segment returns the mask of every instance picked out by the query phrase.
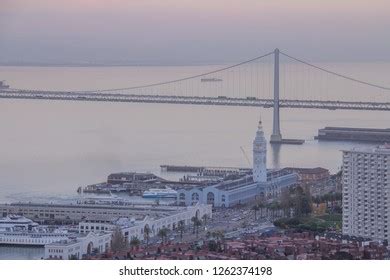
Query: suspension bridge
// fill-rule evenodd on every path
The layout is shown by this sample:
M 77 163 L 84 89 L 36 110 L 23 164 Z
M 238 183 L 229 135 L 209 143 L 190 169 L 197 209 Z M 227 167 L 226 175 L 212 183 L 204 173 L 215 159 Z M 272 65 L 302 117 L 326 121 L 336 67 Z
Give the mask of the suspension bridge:
M 280 128 L 280 108 L 294 108 L 327 109 L 390 111 L 390 88 L 385 86 L 337 73 L 326 68 L 315 65 L 276 49 L 271 52 L 240 63 L 199 74 L 172 80 L 129 87 L 105 89 L 62 91 L 14 89 L 0 89 L 0 98 L 11 99 L 20 99 L 86 101 L 149 103 L 207 105 L 238 106 L 250 106 L 268 108 L 273 108 L 273 132 L 271 136 L 271 142 L 276 143 L 282 142 L 282 136 Z M 353 90 L 340 83 L 348 83 L 354 85 Z M 280 63 L 281 58 L 285 59 L 284 63 Z

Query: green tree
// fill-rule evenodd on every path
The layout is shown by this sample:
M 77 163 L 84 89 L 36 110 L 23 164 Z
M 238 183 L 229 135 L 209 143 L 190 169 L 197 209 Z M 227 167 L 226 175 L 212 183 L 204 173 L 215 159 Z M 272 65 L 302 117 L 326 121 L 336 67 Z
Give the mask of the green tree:
M 121 227 L 116 227 L 113 232 L 112 236 L 111 245 L 111 250 L 115 253 L 119 252 L 124 251 L 128 248 L 128 243 L 123 234 L 120 228 Z
M 191 220 L 193 223 L 193 233 L 196 233 L 196 237 L 198 238 L 199 230 L 199 228 L 202 224 L 201 220 L 196 216 L 195 216 L 191 218 Z
M 293 202 L 291 194 L 289 189 L 285 190 L 283 190 L 281 194 L 280 205 L 280 206 L 283 211 L 283 216 L 286 217 L 290 217 L 291 209 L 293 206 Z
M 151 230 L 149 226 L 147 224 L 144 229 L 144 237 L 146 241 L 146 245 L 147 247 L 149 243 Z
M 257 205 L 260 211 L 260 219 L 264 218 L 263 217 L 263 211 L 265 207 L 265 203 L 262 201 L 260 201 Z
M 212 237 L 219 241 L 222 241 L 224 238 L 224 233 L 221 231 L 215 231 L 211 233 Z
M 205 213 L 202 217 L 203 223 L 205 227 L 206 227 L 209 216 L 206 214 Z
M 133 250 L 134 248 L 135 247 L 136 247 L 140 245 L 140 240 L 137 238 L 139 237 L 133 236 L 130 241 L 130 245 L 132 248 Z
M 259 209 L 260 209 L 258 205 L 254 205 L 254 207 L 253 205 L 251 209 L 254 211 L 254 219 L 256 222 L 257 218 L 257 211 L 259 211 Z
M 177 230 L 180 234 L 180 240 L 182 241 L 184 230 L 185 232 L 185 222 L 182 220 L 178 222 Z
M 300 186 L 294 189 L 294 197 L 293 202 L 295 215 L 299 217 L 300 216 L 304 216 L 310 214 L 312 211 L 312 205 L 311 196 L 309 190 L 305 190 L 301 187 Z
M 166 228 L 162 228 L 159 230 L 157 235 L 162 239 L 162 243 L 165 243 L 166 239 L 168 235 L 168 229 Z

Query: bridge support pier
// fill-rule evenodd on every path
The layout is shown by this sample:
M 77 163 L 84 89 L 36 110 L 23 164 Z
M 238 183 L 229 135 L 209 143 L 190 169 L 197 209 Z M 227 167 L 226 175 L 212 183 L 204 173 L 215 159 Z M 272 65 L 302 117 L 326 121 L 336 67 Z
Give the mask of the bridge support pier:
M 281 143 L 282 141 L 282 136 L 280 131 L 280 127 L 279 106 L 279 49 L 275 49 L 274 54 L 274 96 L 273 117 L 273 132 L 270 139 L 270 143 Z

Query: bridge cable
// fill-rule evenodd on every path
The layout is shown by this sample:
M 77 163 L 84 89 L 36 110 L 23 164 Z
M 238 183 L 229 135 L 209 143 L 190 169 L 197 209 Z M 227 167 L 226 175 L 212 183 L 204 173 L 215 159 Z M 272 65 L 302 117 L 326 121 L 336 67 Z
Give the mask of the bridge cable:
M 390 90 L 390 87 L 387 87 L 357 79 L 352 77 L 341 74 L 335 72 L 316 65 L 310 63 L 300 59 L 296 58 L 285 53 L 281 51 L 280 52 L 281 54 L 296 61 L 304 64 L 317 69 L 336 76 L 352 81 L 362 84 L 377 88 L 384 90 Z
M 226 67 L 200 74 L 179 79 L 168 81 L 150 84 L 137 86 L 122 88 L 107 89 L 99 90 L 77 91 L 79 93 L 84 93 L 103 92 L 119 91 L 126 90 L 130 90 L 146 88 L 174 83 L 185 81 L 196 78 L 199 78 L 208 75 L 217 73 L 249 63 L 274 54 L 274 52 L 273 51 L 264 55 L 256 57 L 246 61 Z

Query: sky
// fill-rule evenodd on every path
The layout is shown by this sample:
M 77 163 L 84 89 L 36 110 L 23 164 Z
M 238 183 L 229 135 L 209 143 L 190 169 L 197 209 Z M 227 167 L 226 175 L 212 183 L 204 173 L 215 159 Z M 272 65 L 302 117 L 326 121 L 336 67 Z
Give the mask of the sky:
M 235 62 L 268 52 L 277 47 L 293 55 L 313 61 L 390 61 L 390 0 L 190 0 L 0 0 L 0 63 L 110 63 L 181 64 Z

